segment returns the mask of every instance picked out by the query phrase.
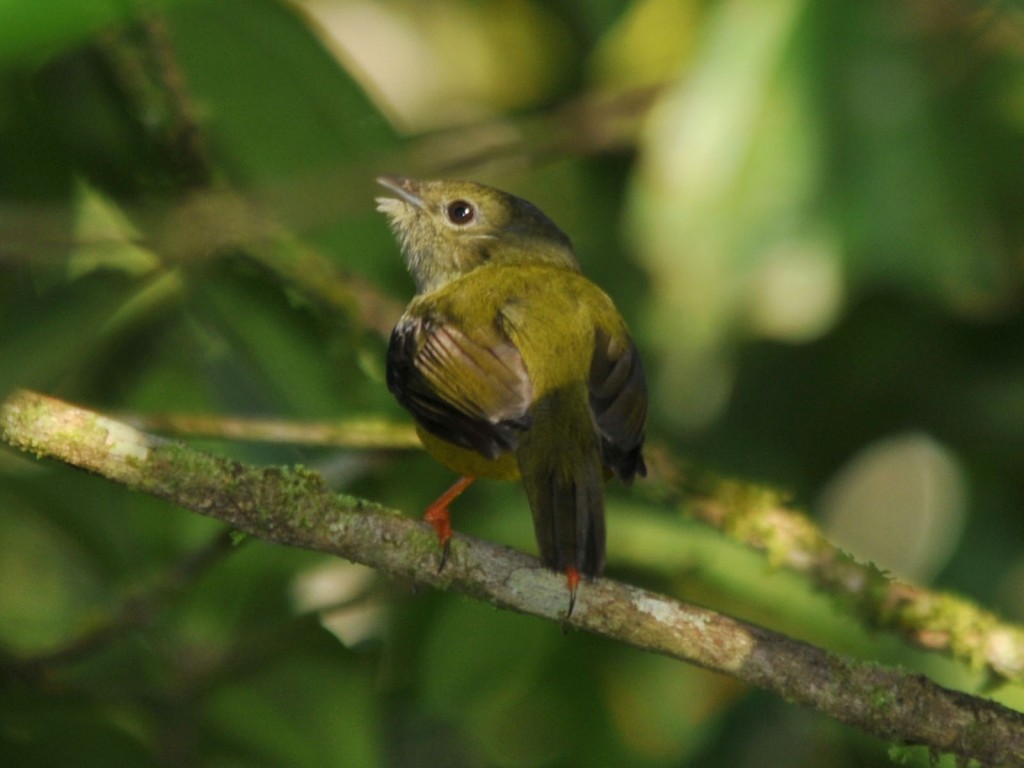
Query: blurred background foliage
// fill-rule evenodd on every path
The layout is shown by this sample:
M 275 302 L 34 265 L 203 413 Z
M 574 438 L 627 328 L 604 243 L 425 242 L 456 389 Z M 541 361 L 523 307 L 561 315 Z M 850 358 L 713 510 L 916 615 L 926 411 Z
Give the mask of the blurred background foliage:
M 1024 619 L 1024 316 L 1021 291 L 1024 242 L 1024 20 L 1016 3 L 913 0 L 812 3 L 801 0 L 147 0 L 0 0 L 0 391 L 23 385 L 116 413 L 254 415 L 309 421 L 403 416 L 381 380 L 386 332 L 413 289 L 382 217 L 374 212 L 374 175 L 473 176 L 534 200 L 573 237 L 586 271 L 615 297 L 645 353 L 652 389 L 650 436 L 695 466 L 786 489 L 844 547 L 910 580 L 964 593 L 1012 620 Z M 216 524 L 85 475 L 0 452 L 0 765 L 841 766 L 890 764 L 887 746 L 718 676 L 451 596 L 423 593 L 355 566 L 254 541 L 236 542 Z M 927 672 L 946 684 L 978 689 L 978 674 L 864 631 L 832 600 L 717 533 L 661 509 L 636 490 L 610 489 L 610 573 L 851 653 Z M 416 513 L 451 481 L 422 455 L 208 440 L 196 443 L 252 462 L 312 465 L 335 487 Z M 529 517 L 519 488 L 483 483 L 469 491 L 454 518 L 460 530 L 532 551 Z M 1024 707 L 1021 688 L 1003 684 L 993 695 Z M 925 765 L 927 755 L 899 752 L 896 757 Z

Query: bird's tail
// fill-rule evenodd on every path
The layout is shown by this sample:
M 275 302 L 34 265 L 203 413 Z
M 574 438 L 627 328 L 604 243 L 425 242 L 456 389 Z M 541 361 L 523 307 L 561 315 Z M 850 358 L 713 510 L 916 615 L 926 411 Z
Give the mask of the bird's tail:
M 542 560 L 546 566 L 561 572 L 572 570 L 583 576 L 596 577 L 603 572 L 605 560 L 604 478 L 601 461 L 600 438 L 584 397 L 579 393 L 554 393 L 534 405 L 532 427 L 522 436 L 517 454 L 521 474 L 532 511 L 535 530 Z

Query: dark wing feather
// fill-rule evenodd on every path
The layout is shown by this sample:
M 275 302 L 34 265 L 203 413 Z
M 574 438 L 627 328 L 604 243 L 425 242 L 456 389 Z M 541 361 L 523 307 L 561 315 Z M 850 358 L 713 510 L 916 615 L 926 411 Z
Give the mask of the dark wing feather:
M 602 460 L 623 482 L 630 483 L 635 475 L 646 476 L 646 468 L 642 454 L 647 408 L 647 392 L 646 381 L 639 353 L 629 336 L 620 341 L 599 330 L 595 335 L 595 347 L 588 383 L 591 407 L 602 439 Z
M 521 355 L 497 325 L 474 330 L 470 335 L 438 318 L 407 316 L 399 322 L 392 334 L 387 355 L 387 387 L 421 425 L 437 437 L 478 452 L 492 459 L 517 447 L 520 432 L 530 425 L 528 409 L 532 399 L 532 386 Z

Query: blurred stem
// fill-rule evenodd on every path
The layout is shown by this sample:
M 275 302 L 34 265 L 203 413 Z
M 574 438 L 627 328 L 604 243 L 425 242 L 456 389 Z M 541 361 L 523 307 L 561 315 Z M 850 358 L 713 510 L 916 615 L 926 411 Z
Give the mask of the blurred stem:
M 361 449 L 385 449 L 398 450 L 422 448 L 412 424 L 394 423 L 379 419 L 351 419 L 332 422 L 302 423 L 286 420 L 228 417 L 215 415 L 159 414 L 123 414 L 118 417 L 138 428 L 180 436 L 205 437 L 268 443 L 280 443 Z
M 168 162 L 176 183 L 187 189 L 209 187 L 213 178 L 213 168 L 192 100 L 187 89 L 185 79 L 162 17 L 154 15 L 105 34 L 100 40 L 100 45 L 113 77 L 125 97 L 123 102 L 132 109 L 135 121 Z
M 380 291 L 371 283 L 358 275 L 340 270 L 331 259 L 298 238 L 282 230 L 269 240 L 247 243 L 246 255 L 278 274 L 287 285 L 297 287 L 319 303 L 342 309 L 356 320 L 360 327 L 373 331 L 381 337 L 387 339 L 403 310 L 403 305 Z
M 555 109 L 517 118 L 514 122 L 492 119 L 419 137 L 413 141 L 411 153 L 415 164 L 431 175 L 442 176 L 471 175 L 488 166 L 516 168 L 568 157 L 584 157 L 633 151 L 647 116 L 664 89 L 664 84 L 606 93 L 588 92 Z
M 431 527 L 366 500 L 333 494 L 316 474 L 302 468 L 258 468 L 207 454 L 142 433 L 122 422 L 28 391 L 17 391 L 0 408 L 0 436 L 9 445 L 37 456 L 53 458 L 224 522 L 241 531 L 272 542 L 334 554 L 422 584 L 463 593 L 505 608 L 563 623 L 646 650 L 720 671 L 893 742 L 919 745 L 992 764 L 1024 767 L 1024 716 L 994 702 L 941 687 L 923 676 L 854 660 L 729 617 L 607 579 L 584 584 L 570 620 L 563 617 L 567 602 L 564 577 L 539 566 L 533 557 L 456 534 L 446 568 L 438 573 L 436 539 Z

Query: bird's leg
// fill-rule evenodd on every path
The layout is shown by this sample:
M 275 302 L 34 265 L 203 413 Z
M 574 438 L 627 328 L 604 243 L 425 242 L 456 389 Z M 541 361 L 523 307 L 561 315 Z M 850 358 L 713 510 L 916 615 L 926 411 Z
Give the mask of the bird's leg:
M 476 478 L 471 476 L 463 476 L 435 501 L 428 506 L 424 514 L 423 519 L 434 527 L 443 550 L 438 572 L 443 569 L 449 554 L 452 532 L 449 513 L 449 506 Z
M 578 587 L 580 580 L 580 575 L 578 570 L 572 566 L 566 567 L 566 579 L 570 595 L 569 604 L 565 618 L 568 620 L 571 616 L 575 605 Z

